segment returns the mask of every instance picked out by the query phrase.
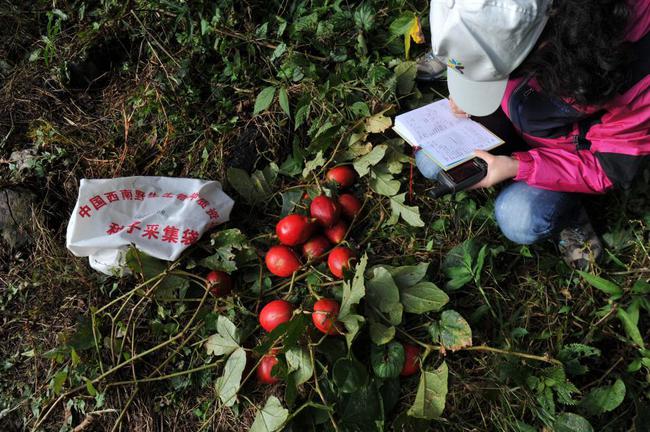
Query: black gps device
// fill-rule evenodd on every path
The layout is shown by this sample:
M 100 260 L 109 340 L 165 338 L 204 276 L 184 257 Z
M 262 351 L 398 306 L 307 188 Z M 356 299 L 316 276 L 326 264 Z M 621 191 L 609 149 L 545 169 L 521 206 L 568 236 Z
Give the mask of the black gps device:
M 435 198 L 451 193 L 455 193 L 466 189 L 477 183 L 485 177 L 487 173 L 487 163 L 483 160 L 479 158 L 474 158 L 446 171 L 441 171 L 436 178 L 440 185 L 436 187 L 429 193 Z

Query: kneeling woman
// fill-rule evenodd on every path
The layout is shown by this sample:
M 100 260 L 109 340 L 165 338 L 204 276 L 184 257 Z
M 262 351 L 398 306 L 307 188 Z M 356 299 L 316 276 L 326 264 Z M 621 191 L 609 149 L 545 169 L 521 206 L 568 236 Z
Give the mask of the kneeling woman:
M 496 201 L 496 220 L 505 236 L 519 244 L 530 244 L 556 235 L 566 261 L 573 266 L 585 267 L 601 253 L 602 248 L 580 201 L 580 195 L 603 193 L 613 188 L 627 188 L 650 150 L 650 0 L 504 0 L 500 1 L 432 0 L 430 18 L 434 56 L 447 64 L 447 77 L 452 109 L 458 115 L 471 115 L 520 150 L 507 156 L 476 152 L 488 165 L 488 174 L 476 187 L 490 187 L 509 179 L 515 180 L 502 189 Z M 421 152 L 415 154 L 417 166 L 426 177 L 435 178 L 439 169 Z

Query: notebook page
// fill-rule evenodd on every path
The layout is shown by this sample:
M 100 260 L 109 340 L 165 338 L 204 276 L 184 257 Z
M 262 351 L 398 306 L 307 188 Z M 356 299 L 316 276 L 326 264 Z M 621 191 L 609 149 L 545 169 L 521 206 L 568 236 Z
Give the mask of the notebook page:
M 468 119 L 459 123 L 453 128 L 447 130 L 433 138 L 420 143 L 423 151 L 432 158 L 442 167 L 446 169 L 473 158 L 473 152 L 478 149 L 487 151 L 503 143 L 501 139 L 476 122 Z
M 453 127 L 460 122 L 469 120 L 455 117 L 449 107 L 449 103 L 447 99 L 443 99 L 433 103 L 397 116 L 395 120 L 395 128 L 401 132 L 406 130 L 413 141 L 412 145 L 422 146 L 423 143 L 445 131 Z

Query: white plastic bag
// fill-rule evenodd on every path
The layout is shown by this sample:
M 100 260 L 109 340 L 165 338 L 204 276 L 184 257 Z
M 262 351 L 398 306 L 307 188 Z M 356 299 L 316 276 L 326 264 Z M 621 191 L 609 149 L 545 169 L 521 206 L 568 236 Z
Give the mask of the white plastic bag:
M 125 252 L 132 244 L 148 255 L 170 261 L 177 259 L 184 249 L 198 240 L 205 231 L 218 224 L 228 221 L 234 201 L 223 192 L 219 182 L 184 178 L 134 176 L 110 179 L 81 179 L 78 199 L 67 228 L 66 246 L 75 256 L 88 256 L 91 267 L 105 274 L 123 274 L 125 270 Z

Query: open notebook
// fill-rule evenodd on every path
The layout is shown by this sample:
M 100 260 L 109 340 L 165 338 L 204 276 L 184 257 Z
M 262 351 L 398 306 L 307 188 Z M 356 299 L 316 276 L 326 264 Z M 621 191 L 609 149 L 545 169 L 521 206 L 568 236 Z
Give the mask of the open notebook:
M 423 152 L 443 169 L 447 170 L 472 158 L 475 150 L 489 150 L 503 144 L 503 140 L 478 123 L 468 118 L 458 118 L 451 112 L 448 99 L 443 99 L 422 107 L 397 116 L 393 129 L 408 143 L 412 146 L 421 148 Z

